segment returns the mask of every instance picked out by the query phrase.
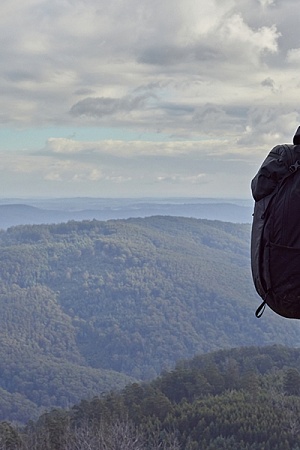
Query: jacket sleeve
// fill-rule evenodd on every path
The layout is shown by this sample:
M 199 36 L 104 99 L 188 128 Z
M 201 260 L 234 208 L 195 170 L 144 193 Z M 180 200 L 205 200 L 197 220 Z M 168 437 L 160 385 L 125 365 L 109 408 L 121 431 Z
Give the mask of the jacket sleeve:
M 258 201 L 265 197 L 273 192 L 276 187 L 286 174 L 288 169 L 286 153 L 286 149 L 283 145 L 279 145 L 274 147 L 265 159 L 256 175 L 253 179 L 251 183 L 251 188 L 253 197 L 255 201 Z

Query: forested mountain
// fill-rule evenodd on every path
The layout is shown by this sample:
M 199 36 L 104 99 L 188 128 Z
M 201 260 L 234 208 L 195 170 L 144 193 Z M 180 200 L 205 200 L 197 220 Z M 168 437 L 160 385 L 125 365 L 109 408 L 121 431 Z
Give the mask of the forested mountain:
M 156 377 L 162 370 L 171 369 L 178 360 L 216 349 L 250 345 L 264 345 L 278 343 L 295 346 L 299 343 L 299 323 L 281 318 L 267 310 L 261 320 L 255 319 L 254 312 L 259 301 L 254 291 L 250 274 L 249 255 L 250 226 L 196 219 L 157 216 L 144 219 L 135 219 L 101 222 L 97 221 L 71 222 L 54 225 L 19 226 L 0 232 L 0 388 L 4 391 L 0 398 L 0 419 L 16 419 L 24 421 L 40 412 L 42 407 L 71 405 L 83 398 L 89 398 L 116 387 L 121 388 L 131 380 L 146 380 Z
M 181 361 L 172 371 L 166 372 L 151 382 L 130 384 L 118 393 L 112 392 L 101 397 L 82 401 L 68 410 L 56 409 L 41 415 L 37 421 L 29 423 L 25 428 L 19 430 L 7 423 L 0 423 L 0 450 L 75 450 L 121 449 L 126 450 L 220 450 L 298 450 L 300 445 L 300 349 L 291 349 L 279 346 L 247 347 L 219 351 L 197 356 L 191 360 Z

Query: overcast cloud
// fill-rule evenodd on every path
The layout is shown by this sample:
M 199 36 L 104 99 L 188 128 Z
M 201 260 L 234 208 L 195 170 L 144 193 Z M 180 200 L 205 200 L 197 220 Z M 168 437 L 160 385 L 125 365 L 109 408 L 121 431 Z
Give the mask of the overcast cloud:
M 4 0 L 0 6 L 0 97 L 1 101 L 0 122 L 0 196 L 161 196 L 250 197 L 249 182 L 268 151 L 278 143 L 290 142 L 300 121 L 299 90 L 300 46 L 296 0 L 110 0 Z

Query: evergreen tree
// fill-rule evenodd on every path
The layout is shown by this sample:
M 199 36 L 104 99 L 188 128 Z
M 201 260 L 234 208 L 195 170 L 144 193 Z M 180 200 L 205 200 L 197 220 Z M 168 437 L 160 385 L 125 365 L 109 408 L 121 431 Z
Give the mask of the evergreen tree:
M 300 395 L 300 372 L 295 368 L 290 368 L 285 372 L 284 379 L 284 392 L 288 395 Z

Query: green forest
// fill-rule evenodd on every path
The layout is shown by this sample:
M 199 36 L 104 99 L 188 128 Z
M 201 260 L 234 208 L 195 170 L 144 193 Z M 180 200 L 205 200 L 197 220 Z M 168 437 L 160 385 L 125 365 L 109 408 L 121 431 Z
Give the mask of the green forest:
M 254 291 L 251 278 L 249 254 L 250 226 L 214 221 L 163 216 L 141 219 L 71 222 L 54 225 L 16 226 L 0 232 L 0 419 L 22 423 L 38 419 L 43 412 L 52 408 L 68 408 L 84 399 L 88 401 L 112 391 L 117 392 L 132 383 L 149 382 L 164 373 L 172 371 L 178 361 L 221 349 L 279 344 L 291 347 L 297 346 L 299 341 L 299 322 L 282 319 L 267 309 L 262 319 L 256 319 L 254 313 L 260 301 Z
M 156 450 L 160 449 L 179 450 L 296 450 L 300 448 L 300 350 L 275 345 L 267 347 L 248 347 L 217 351 L 197 356 L 190 360 L 180 361 L 173 370 L 164 373 L 150 382 L 131 383 L 119 392 L 111 392 L 88 401 L 84 400 L 68 409 L 53 409 L 43 414 L 35 421 L 31 421 L 23 427 L 18 427 L 4 421 L 0 423 L 0 450 L 103 450 Z

